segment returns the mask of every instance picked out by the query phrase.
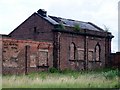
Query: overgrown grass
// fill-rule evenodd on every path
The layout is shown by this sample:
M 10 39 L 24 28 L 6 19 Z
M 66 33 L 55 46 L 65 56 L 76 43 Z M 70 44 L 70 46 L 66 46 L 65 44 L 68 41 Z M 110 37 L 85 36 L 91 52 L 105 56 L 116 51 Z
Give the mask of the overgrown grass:
M 103 69 L 105 70 L 100 69 L 102 70 L 88 71 L 84 71 L 78 72 L 66 70 L 67 71 L 58 72 L 54 73 L 46 72 L 33 73 L 26 75 L 18 75 L 20 76 L 14 75 L 9 75 L 3 76 L 3 84 L 2 82 L 3 88 L 120 88 L 120 84 L 118 82 L 120 78 L 118 74 L 119 73 L 118 69 Z

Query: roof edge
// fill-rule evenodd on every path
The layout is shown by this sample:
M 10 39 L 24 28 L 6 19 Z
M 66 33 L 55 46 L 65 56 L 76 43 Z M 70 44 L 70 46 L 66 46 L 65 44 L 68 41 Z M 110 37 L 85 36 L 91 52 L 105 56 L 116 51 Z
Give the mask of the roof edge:
M 96 28 L 102 31 L 105 31 L 103 29 L 94 24 L 90 22 L 87 23 L 90 24 Z
M 53 32 L 61 32 L 65 33 L 74 34 L 86 36 L 93 36 L 101 38 L 107 38 L 106 34 L 101 36 L 102 35 L 97 35 L 89 33 L 83 32 L 77 32 L 64 30 L 57 29 L 53 29 Z M 86 30 L 85 28 L 84 30 Z

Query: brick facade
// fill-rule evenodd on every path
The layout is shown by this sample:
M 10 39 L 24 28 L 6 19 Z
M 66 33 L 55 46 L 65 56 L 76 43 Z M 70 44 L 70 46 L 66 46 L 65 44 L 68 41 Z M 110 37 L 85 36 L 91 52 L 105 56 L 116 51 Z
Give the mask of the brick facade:
M 111 51 L 111 40 L 113 37 L 111 33 L 110 32 L 106 32 L 100 28 L 93 24 L 89 22 L 83 22 L 67 19 L 54 17 L 50 16 L 46 16 L 39 13 L 34 13 L 20 25 L 8 35 L 8 38 L 3 38 L 3 73 L 30 73 L 28 72 L 47 70 L 51 67 L 54 67 L 60 70 L 70 69 L 75 70 L 84 70 L 91 69 L 102 68 L 108 65 L 109 60 Z M 81 26 L 79 31 L 75 31 L 74 23 L 79 23 Z
M 53 34 L 51 30 L 55 27 L 49 23 L 42 18 L 36 14 L 35 13 L 33 14 L 26 20 L 15 29 L 8 35 L 12 37 L 12 38 L 25 40 L 27 39 L 31 39 L 37 41 L 46 41 L 50 42 L 53 41 Z
M 111 57 L 110 55 L 111 58 L 109 62 L 110 67 L 115 67 L 120 69 L 120 52 L 115 52 L 117 53 L 111 53 Z
M 62 70 L 67 69 L 79 70 L 83 69 L 81 70 L 88 69 L 92 69 L 105 67 L 105 48 L 106 50 L 105 45 L 105 38 L 101 38 L 92 36 L 82 36 L 74 34 L 70 34 L 61 32 L 57 32 L 59 33 L 56 33 L 57 39 L 59 41 L 55 42 L 57 43 L 55 47 L 57 47 L 57 63 L 55 64 L 58 64 L 58 68 Z
M 52 67 L 53 61 L 52 61 L 53 56 L 52 49 L 53 47 L 52 43 L 44 42 L 40 42 L 28 40 L 22 40 L 8 39 L 4 39 L 2 40 L 3 42 L 3 54 L 2 52 L 3 58 L 3 74 L 13 74 L 26 73 L 24 74 L 31 72 L 40 71 L 44 71 L 48 70 L 48 68 Z

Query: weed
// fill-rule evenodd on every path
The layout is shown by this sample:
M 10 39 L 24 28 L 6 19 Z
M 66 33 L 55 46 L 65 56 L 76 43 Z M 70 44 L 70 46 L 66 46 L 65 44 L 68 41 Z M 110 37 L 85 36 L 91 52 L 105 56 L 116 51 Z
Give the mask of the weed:
M 51 68 L 49 68 L 49 72 L 52 73 L 58 73 L 59 71 L 59 70 L 53 67 Z
M 118 72 L 119 73 L 117 69 L 115 70 L 111 70 L 104 72 L 101 73 L 106 77 L 104 78 L 111 79 L 115 77 L 118 76 Z
M 27 75 L 18 75 L 20 76 L 14 75 L 3 76 L 2 81 L 3 88 L 120 88 L 120 84 L 118 82 L 119 77 L 118 74 L 118 70 L 116 69 L 105 69 L 101 70 L 87 71 L 82 71 L 80 72 L 68 70 L 61 71 L 61 72 L 55 69 L 56 68 L 53 68 L 49 69 L 49 72 L 45 72 L 31 73 Z
M 74 26 L 74 30 L 78 32 L 80 31 L 80 27 L 79 24 L 75 24 Z

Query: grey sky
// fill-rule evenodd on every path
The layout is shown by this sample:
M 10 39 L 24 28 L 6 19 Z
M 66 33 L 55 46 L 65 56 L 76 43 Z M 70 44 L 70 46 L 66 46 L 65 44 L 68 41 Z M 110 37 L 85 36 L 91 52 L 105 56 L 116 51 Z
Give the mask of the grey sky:
M 97 25 L 104 29 L 104 25 L 106 25 L 115 37 L 112 42 L 112 52 L 114 52 L 118 50 L 118 1 L 120 0 L 0 0 L 0 34 L 8 34 L 26 19 L 33 13 L 37 11 L 37 10 L 41 8 L 46 10 L 47 11 L 49 15 L 57 16 L 65 18 L 72 19 L 89 22 L 92 22 Z

